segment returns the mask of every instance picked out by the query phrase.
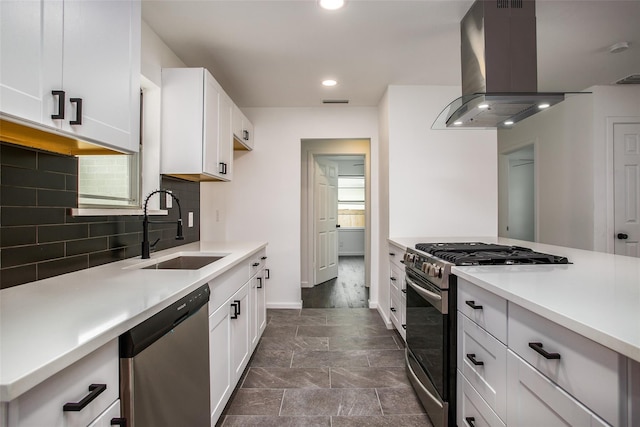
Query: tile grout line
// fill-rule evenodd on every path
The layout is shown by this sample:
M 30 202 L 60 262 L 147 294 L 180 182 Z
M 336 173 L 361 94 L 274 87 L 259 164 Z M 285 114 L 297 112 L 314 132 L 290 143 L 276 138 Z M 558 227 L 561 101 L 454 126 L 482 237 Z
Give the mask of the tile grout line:
M 378 388 L 373 389 L 375 390 L 376 396 L 378 400 L 379 407 L 383 416 L 385 415 L 384 411 L 381 405 L 380 396 L 379 398 Z
M 282 409 L 284 402 L 284 400 L 287 388 L 286 390 L 286 387 L 283 391 L 282 395 L 281 404 L 279 410 L 278 416 L 282 416 L 281 413 L 282 413 Z

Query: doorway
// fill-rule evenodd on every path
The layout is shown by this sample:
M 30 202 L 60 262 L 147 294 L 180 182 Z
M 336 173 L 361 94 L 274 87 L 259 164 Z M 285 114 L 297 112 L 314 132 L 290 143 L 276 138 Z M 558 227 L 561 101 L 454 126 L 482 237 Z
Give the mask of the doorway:
M 502 168 L 505 172 L 506 180 L 505 196 L 506 200 L 503 205 L 506 209 L 505 216 L 506 224 L 500 228 L 502 236 L 525 241 L 536 241 L 536 235 L 535 170 L 535 153 L 534 144 L 528 144 L 514 151 L 505 153 L 501 156 Z
M 614 234 L 615 238 L 614 253 L 627 256 L 640 257 L 640 123 L 616 123 L 613 127 L 614 173 Z
M 369 308 L 370 251 L 369 206 L 370 201 L 369 176 L 369 139 L 343 140 L 302 140 L 301 223 L 302 227 L 301 268 L 302 273 L 301 290 L 303 308 Z M 332 191 L 332 169 L 336 170 L 336 190 Z

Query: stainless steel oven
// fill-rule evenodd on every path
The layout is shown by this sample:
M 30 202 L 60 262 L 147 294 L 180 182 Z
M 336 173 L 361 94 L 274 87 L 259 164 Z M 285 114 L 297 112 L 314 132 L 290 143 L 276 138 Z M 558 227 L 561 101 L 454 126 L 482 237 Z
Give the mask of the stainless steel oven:
M 455 286 L 442 289 L 420 276 L 411 272 L 408 267 L 405 277 L 407 294 L 406 321 L 406 337 L 407 345 L 406 356 L 408 376 L 432 422 L 435 427 L 455 426 L 456 343 Z

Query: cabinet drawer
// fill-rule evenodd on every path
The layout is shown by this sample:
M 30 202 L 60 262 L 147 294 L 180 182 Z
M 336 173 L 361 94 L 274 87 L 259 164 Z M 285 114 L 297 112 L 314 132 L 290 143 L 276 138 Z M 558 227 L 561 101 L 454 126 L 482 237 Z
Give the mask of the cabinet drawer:
M 547 377 L 612 425 L 625 425 L 627 407 L 626 384 L 626 361 L 624 357 L 601 345 L 537 315 L 511 302 L 509 308 L 509 348 Z M 538 343 L 543 347 L 540 351 L 559 355 L 560 359 L 548 359 L 530 346 L 531 343 Z
M 457 425 L 460 427 L 506 427 L 503 422 L 482 398 L 469 382 L 465 378 L 458 370 L 457 377 Z
M 266 249 L 263 249 L 251 257 L 249 261 L 250 267 L 250 274 L 249 278 L 254 276 L 261 270 L 265 267 L 266 263 Z
M 8 408 L 9 427 L 40 427 L 44 426 L 53 427 L 85 427 L 99 416 L 117 400 L 119 395 L 119 362 L 118 343 L 117 338 L 91 353 L 80 360 L 51 377 L 9 403 Z M 89 388 L 91 384 L 106 384 L 106 389 L 80 411 L 63 411 L 63 406 L 70 402 L 79 402 L 89 394 Z
M 458 368 L 479 395 L 483 398 L 502 420 L 506 420 L 506 404 L 507 400 L 506 387 L 506 346 L 458 311 Z
M 596 416 L 584 406 L 543 375 L 512 352 L 508 351 L 507 360 L 509 401 L 507 419 L 508 425 L 514 427 L 527 426 L 567 426 L 604 427 L 608 425 Z M 614 425 L 627 425 L 623 423 Z
M 390 262 L 396 266 L 404 272 L 404 265 L 403 261 L 404 259 L 405 249 L 389 243 L 389 258 Z
M 396 288 L 399 293 L 402 289 L 406 289 L 406 285 L 404 281 L 405 274 L 404 270 L 399 268 L 395 264 L 391 263 L 390 266 L 390 282 L 391 286 Z
M 104 412 L 95 420 L 87 427 L 112 427 L 111 420 L 114 418 L 120 418 L 121 414 L 120 407 L 120 400 L 117 400 Z
M 507 344 L 507 304 L 506 300 L 496 295 L 482 289 L 461 278 L 458 278 L 458 286 L 457 309 L 503 343 Z

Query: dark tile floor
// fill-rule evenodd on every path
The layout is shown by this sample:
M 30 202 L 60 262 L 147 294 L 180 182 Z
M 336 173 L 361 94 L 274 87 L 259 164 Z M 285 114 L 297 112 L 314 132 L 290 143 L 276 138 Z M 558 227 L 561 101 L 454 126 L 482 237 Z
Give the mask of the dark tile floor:
M 301 293 L 303 304 L 303 308 L 364 308 L 368 307 L 369 293 L 369 288 L 365 286 L 365 269 L 364 256 L 340 256 L 338 260 L 338 277 L 317 285 L 311 288 L 302 288 Z
M 304 427 L 325 426 L 333 427 L 360 426 L 374 427 L 385 426 L 432 426 L 406 377 L 404 365 L 404 347 L 402 338 L 393 330 L 387 330 L 376 310 L 364 309 L 311 309 L 297 310 L 267 310 L 268 325 L 252 358 L 230 401 L 218 422 L 218 426 Z

